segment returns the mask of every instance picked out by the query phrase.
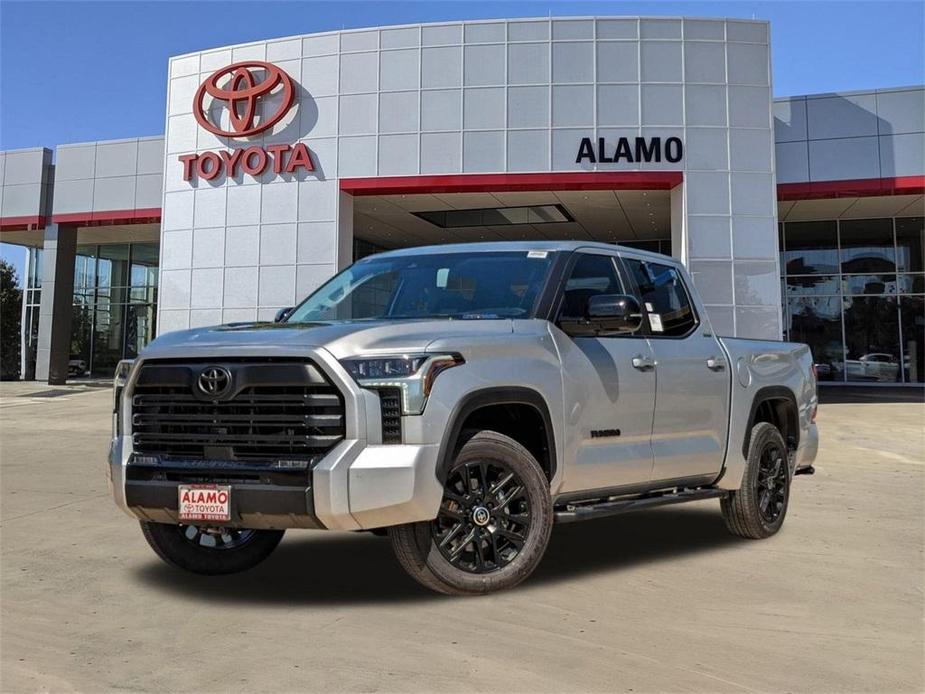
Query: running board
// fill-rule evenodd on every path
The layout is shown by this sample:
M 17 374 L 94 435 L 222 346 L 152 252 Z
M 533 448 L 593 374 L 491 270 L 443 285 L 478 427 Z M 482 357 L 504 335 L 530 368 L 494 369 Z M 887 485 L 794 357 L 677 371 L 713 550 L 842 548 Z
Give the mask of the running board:
M 585 505 L 566 505 L 563 510 L 555 510 L 554 515 L 554 521 L 560 523 L 567 523 L 611 516 L 626 512 L 698 500 L 723 497 L 729 494 L 727 490 L 713 488 L 688 490 L 654 496 L 608 501 Z

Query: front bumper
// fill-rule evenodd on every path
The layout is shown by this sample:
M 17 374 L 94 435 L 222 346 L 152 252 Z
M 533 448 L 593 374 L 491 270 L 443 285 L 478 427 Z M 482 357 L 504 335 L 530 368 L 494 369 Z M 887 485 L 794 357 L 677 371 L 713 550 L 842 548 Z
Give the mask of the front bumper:
M 294 528 L 351 530 L 368 529 L 432 519 L 436 514 L 443 493 L 435 472 L 438 452 L 438 445 L 385 445 L 363 446 L 347 440 L 337 447 L 296 485 L 227 479 L 227 471 L 218 466 L 184 470 L 185 475 L 167 474 L 166 469 L 176 473 L 176 468 L 137 464 L 131 457 L 122 463 L 122 438 L 112 440 L 109 465 L 110 481 L 115 502 L 128 514 L 143 521 L 178 524 L 178 486 L 188 482 L 214 482 L 231 485 L 231 527 L 270 529 Z

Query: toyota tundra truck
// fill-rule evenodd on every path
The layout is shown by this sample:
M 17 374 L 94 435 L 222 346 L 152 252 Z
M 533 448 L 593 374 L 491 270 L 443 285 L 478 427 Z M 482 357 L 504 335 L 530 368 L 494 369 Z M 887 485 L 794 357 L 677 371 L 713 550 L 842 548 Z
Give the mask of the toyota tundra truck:
M 577 242 L 520 242 L 447 245 L 385 252 L 356 262 L 271 322 L 239 323 L 168 333 L 153 341 L 134 361 L 120 363 L 115 379 L 109 472 L 115 504 L 138 521 L 152 550 L 172 566 L 203 574 L 226 574 L 251 568 L 272 553 L 287 529 L 370 531 L 388 536 L 400 564 L 418 583 L 446 594 L 482 594 L 514 586 L 533 572 L 543 556 L 554 524 L 601 518 L 630 510 L 716 498 L 729 531 L 744 538 L 768 538 L 785 522 L 793 475 L 812 472 L 817 449 L 816 382 L 810 350 L 805 344 L 718 337 L 683 265 L 669 257 L 612 245 Z

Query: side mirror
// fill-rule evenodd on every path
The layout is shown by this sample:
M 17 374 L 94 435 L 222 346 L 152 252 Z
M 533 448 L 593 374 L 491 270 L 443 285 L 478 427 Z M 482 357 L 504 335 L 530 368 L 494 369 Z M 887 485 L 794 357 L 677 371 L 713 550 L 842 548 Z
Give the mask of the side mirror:
M 564 316 L 559 319 L 558 325 L 565 333 L 573 337 L 583 337 L 634 332 L 640 327 L 642 320 L 642 313 L 636 299 L 632 296 L 617 294 L 598 295 L 589 296 L 585 303 L 582 316 Z
M 279 309 L 275 315 L 274 320 L 275 323 L 279 323 L 285 321 L 293 312 L 295 307 L 285 307 L 280 309 Z
M 589 298 L 586 307 L 586 319 L 595 334 L 604 334 L 627 333 L 635 332 L 640 326 L 642 321 L 642 313 L 639 305 L 635 298 L 627 295 L 611 294 L 613 295 L 596 295 Z

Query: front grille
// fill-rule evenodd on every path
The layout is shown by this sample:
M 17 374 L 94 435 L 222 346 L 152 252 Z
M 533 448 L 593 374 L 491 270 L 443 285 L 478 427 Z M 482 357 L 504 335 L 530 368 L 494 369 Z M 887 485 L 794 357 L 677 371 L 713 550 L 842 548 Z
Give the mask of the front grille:
M 401 401 L 401 391 L 397 388 L 384 388 L 379 390 L 381 417 L 382 440 L 383 444 L 400 444 L 402 440 Z
M 132 398 L 132 431 L 134 452 L 140 454 L 179 459 L 249 460 L 316 459 L 344 438 L 344 406 L 341 394 L 310 361 L 268 360 L 188 362 L 174 360 L 148 362 L 141 367 Z M 217 398 L 205 394 L 197 385 L 200 373 L 207 367 L 225 368 L 231 375 L 231 386 L 226 394 Z

